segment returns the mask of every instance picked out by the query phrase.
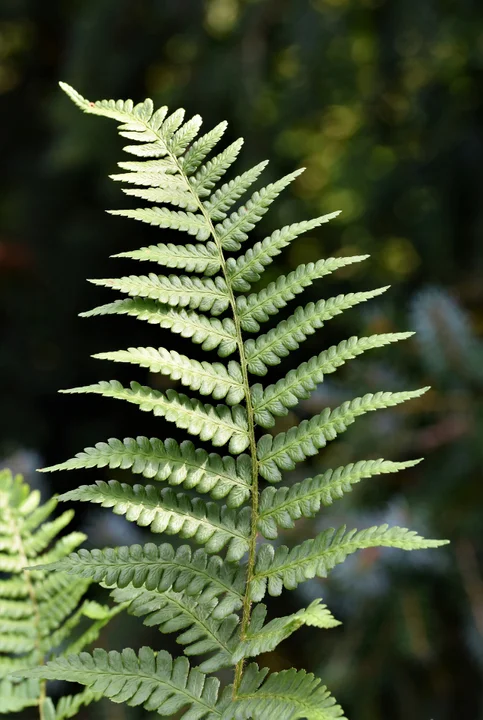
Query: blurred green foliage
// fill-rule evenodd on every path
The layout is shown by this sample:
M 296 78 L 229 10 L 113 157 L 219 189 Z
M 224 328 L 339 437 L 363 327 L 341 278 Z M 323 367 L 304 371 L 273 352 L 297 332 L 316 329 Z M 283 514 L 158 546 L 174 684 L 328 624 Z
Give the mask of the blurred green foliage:
M 318 470 L 366 456 L 399 460 L 424 455 L 428 460 L 394 479 L 389 476 L 359 490 L 316 522 L 321 527 L 346 519 L 358 526 L 403 517 L 410 525 L 453 540 L 452 550 L 430 560 L 364 553 L 320 588 L 305 586 L 304 594 L 321 593 L 345 626 L 319 637 L 307 632 L 297 644 L 287 641 L 270 661 L 274 668 L 300 664 L 321 674 L 354 720 L 483 719 L 483 528 L 482 524 L 483 334 L 483 4 L 474 0 L 239 0 L 2 0 L 0 11 L 0 99 L 2 171 L 0 177 L 0 457 L 28 450 L 38 452 L 45 463 L 59 461 L 102 437 L 129 435 L 134 427 L 145 435 L 158 434 L 156 420 L 126 412 L 94 399 L 73 401 L 55 391 L 100 379 L 90 354 L 131 344 L 164 344 L 159 332 L 128 320 L 79 320 L 75 314 L 111 298 L 84 278 L 127 271 L 123 261 L 108 260 L 108 255 L 155 241 L 156 231 L 107 216 L 103 210 L 126 203 L 108 179 L 120 157 L 120 143 L 108 125 L 79 115 L 56 88 L 61 78 L 89 97 L 145 97 L 202 114 L 208 128 L 225 117 L 230 123 L 228 140 L 244 135 L 246 143 L 241 162 L 246 167 L 268 157 L 267 182 L 303 164 L 307 170 L 264 221 L 254 241 L 280 225 L 340 208 L 342 215 L 320 231 L 299 239 L 273 269 L 273 273 L 333 252 L 371 253 L 371 260 L 315 287 L 310 298 L 393 283 L 391 291 L 346 320 L 336 320 L 311 340 L 314 353 L 354 333 L 415 329 L 420 333 L 401 350 L 387 349 L 332 376 L 302 412 L 310 413 L 361 391 L 431 384 L 434 390 L 405 412 L 392 412 L 353 428 L 314 463 Z M 126 532 L 106 523 L 90 523 L 97 535 Z M 105 705 L 102 718 L 126 718 L 116 706 Z M 125 630 L 137 644 L 139 628 L 129 620 Z M 292 544 L 304 534 L 304 525 L 283 539 Z M 64 446 L 63 458 L 53 454 L 54 441 Z M 69 478 L 60 477 L 53 489 L 64 488 Z M 348 586 L 358 602 L 348 603 Z

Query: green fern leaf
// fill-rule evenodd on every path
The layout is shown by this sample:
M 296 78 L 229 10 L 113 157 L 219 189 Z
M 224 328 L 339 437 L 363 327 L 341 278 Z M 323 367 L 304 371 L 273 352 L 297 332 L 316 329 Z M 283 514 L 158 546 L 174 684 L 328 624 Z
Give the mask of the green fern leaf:
M 309 518 L 315 517 L 320 509 L 321 505 L 328 506 L 345 493 L 350 492 L 353 485 L 359 483 L 362 479 L 371 477 L 375 475 L 394 472 L 414 466 L 419 463 L 421 459 L 403 462 L 393 462 L 379 459 L 375 460 L 361 461 L 331 470 L 288 487 L 275 488 L 267 487 L 261 492 L 258 522 L 258 530 L 268 539 L 275 539 L 278 535 L 278 526 L 287 529 L 293 528 L 296 520 L 302 517 Z
M 339 215 L 339 211 L 317 218 L 313 220 L 296 223 L 276 231 L 262 241 L 257 243 L 244 254 L 234 258 L 228 258 L 226 263 L 227 271 L 232 287 L 238 291 L 246 291 L 250 289 L 252 283 L 259 280 L 263 271 L 284 248 L 300 235 L 313 229 Z
M 209 200 L 204 201 L 203 204 L 210 218 L 214 221 L 220 221 L 225 218 L 228 210 L 256 180 L 267 165 L 268 160 L 257 165 L 223 186 L 210 196 Z
M 288 616 L 277 618 L 264 625 L 267 612 L 266 606 L 262 604 L 257 604 L 253 610 L 250 624 L 245 639 L 240 642 L 233 655 L 233 659 L 236 663 L 243 658 L 253 657 L 263 653 L 273 651 L 280 643 L 303 625 L 313 626 L 326 629 L 335 627 L 341 624 L 332 615 L 325 605 L 322 605 L 320 600 L 314 600 L 308 607 Z
M 198 207 L 192 195 L 184 188 L 183 189 L 166 187 L 167 188 L 154 187 L 150 187 L 146 189 L 126 188 L 122 190 L 126 195 L 136 197 L 155 203 L 166 203 L 182 208 L 190 213 L 195 213 Z M 115 179 L 122 179 L 122 176 L 112 178 Z M 120 214 L 115 212 L 111 211 L 111 214 Z M 147 219 L 142 221 L 149 222 Z M 174 228 L 178 230 L 183 228 Z
M 203 350 L 210 350 L 218 348 L 218 354 L 223 357 L 232 354 L 236 348 L 236 333 L 235 326 L 232 320 L 228 318 L 220 320 L 203 316 L 191 311 L 175 310 L 150 300 L 137 298 L 133 299 L 119 300 L 80 314 L 81 317 L 90 317 L 99 315 L 126 314 L 140 320 L 144 320 L 152 324 L 158 324 L 163 328 L 167 328 L 183 337 L 190 338 L 194 343 L 201 344 Z
M 238 139 L 218 155 L 201 167 L 194 177 L 189 178 L 190 185 L 194 192 L 201 198 L 209 196 L 211 190 L 214 186 L 226 172 L 235 161 L 240 151 L 243 144 L 243 139 Z
M 26 708 L 38 706 L 40 694 L 40 682 L 36 679 L 31 679 L 15 682 L 8 679 L 0 680 L 0 714 L 6 714 L 18 712 Z
M 340 314 L 345 310 L 385 292 L 388 287 L 384 287 L 372 291 L 342 295 L 315 303 L 310 303 L 304 307 L 300 307 L 286 320 L 281 321 L 278 325 L 266 334 L 259 336 L 256 340 L 248 339 L 245 343 L 245 351 L 248 362 L 248 370 L 252 373 L 258 375 L 265 375 L 268 370 L 267 366 L 277 365 L 294 350 L 296 350 L 307 337 L 323 326 L 325 322 Z
M 209 363 L 205 361 L 200 362 L 189 358 L 174 351 L 170 351 L 163 348 L 156 349 L 139 347 L 121 351 L 101 353 L 93 355 L 94 358 L 108 360 L 115 362 L 125 362 L 149 368 L 152 373 L 161 373 L 170 377 L 174 380 L 180 380 L 183 385 L 187 386 L 203 395 L 212 395 L 216 400 L 225 399 L 230 405 L 237 404 L 243 400 L 244 392 L 243 377 L 239 363 L 230 360 L 227 367 L 220 363 Z
M 259 440 L 258 451 L 260 474 L 270 482 L 278 482 L 282 479 L 281 470 L 292 470 L 296 464 L 315 454 L 331 440 L 346 430 L 348 426 L 354 422 L 356 417 L 369 412 L 394 406 L 420 396 L 430 389 L 426 387 L 419 390 L 393 393 L 389 392 L 368 393 L 362 397 L 344 403 L 333 410 L 327 409 L 308 420 L 304 420 L 297 426 L 274 437 L 270 435 L 265 435 Z
M 226 498 L 229 507 L 237 507 L 247 500 L 250 494 L 251 464 L 249 455 L 239 455 L 236 459 L 229 456 L 224 457 L 198 449 L 189 441 L 183 441 L 180 445 L 174 439 L 161 440 L 139 436 L 135 439 L 127 438 L 123 441 L 112 438 L 106 443 L 101 442 L 85 450 L 66 462 L 43 469 L 41 472 L 93 468 L 130 469 L 133 473 L 142 475 L 147 478 L 166 482 L 173 486 L 183 485 L 187 489 L 195 489 L 201 493 L 210 493 L 214 499 Z M 60 500 L 71 500 L 71 491 L 61 495 Z
M 75 695 L 61 697 L 55 709 L 55 720 L 66 720 L 77 716 L 81 708 L 86 706 L 97 700 L 101 699 L 102 695 L 93 693 L 88 689 L 86 689 Z
M 337 705 L 325 686 L 320 685 L 320 680 L 304 670 L 292 669 L 270 674 L 265 681 L 268 669 L 259 670 L 258 665 L 250 664 L 245 670 L 235 702 L 225 709 L 221 720 L 266 720 L 271 717 L 280 720 L 297 720 L 303 718 L 307 720 L 345 720 L 342 709 Z
M 236 302 L 242 328 L 247 331 L 254 332 L 260 329 L 259 322 L 264 322 L 274 315 L 291 300 L 315 280 L 321 278 L 337 269 L 353 263 L 363 261 L 368 256 L 357 256 L 353 257 L 331 258 L 306 265 L 301 265 L 287 276 L 280 276 L 277 281 L 271 283 L 258 293 L 247 296 L 239 296 Z
M 266 590 L 270 595 L 279 596 L 284 588 L 293 589 L 306 580 L 316 577 L 326 577 L 329 571 L 338 564 L 342 563 L 348 555 L 362 549 L 373 547 L 389 547 L 410 550 L 440 547 L 448 542 L 444 540 L 428 540 L 418 536 L 415 532 L 397 526 L 389 528 L 387 524 L 358 531 L 354 529 L 347 532 L 345 525 L 336 530 L 331 528 L 321 533 L 314 539 L 307 540 L 290 550 L 285 546 L 280 546 L 275 550 L 272 545 L 262 545 L 258 552 L 256 567 L 250 593 L 253 601 L 263 600 Z
M 60 679 L 85 685 L 93 692 L 109 698 L 112 702 L 123 703 L 132 706 L 142 705 L 146 710 L 155 712 L 163 716 L 170 716 L 188 707 L 188 711 L 180 716 L 186 720 L 214 720 L 220 718 L 221 712 L 217 707 L 219 682 L 216 678 L 208 678 L 197 669 L 190 669 L 188 660 L 183 657 L 173 660 L 167 651 L 162 650 L 157 653 L 146 647 L 142 647 L 137 655 L 133 649 L 125 649 L 121 653 L 99 649 L 94 650 L 93 654 L 83 653 L 52 661 L 41 667 L 28 670 L 29 677 L 42 677 L 48 679 Z
M 141 248 L 142 249 L 125 252 L 112 256 L 118 258 L 128 258 L 143 261 L 151 261 L 172 268 L 180 268 L 190 272 L 199 272 L 208 276 L 216 273 L 220 268 L 220 262 L 216 245 L 212 242 L 194 245 L 189 244 L 180 246 L 170 243 Z
M 212 616 L 219 603 L 215 597 L 210 603 L 198 603 L 196 599 L 169 589 L 161 593 L 130 587 L 112 590 L 111 595 L 116 602 L 130 602 L 127 609 L 128 613 L 137 617 L 143 617 L 143 623 L 148 626 L 158 626 L 161 633 L 181 632 L 176 642 L 184 646 L 183 651 L 188 656 L 212 654 L 209 658 L 202 661 L 198 667 L 203 672 L 214 672 L 224 667 L 229 667 L 232 663 L 232 655 L 237 642 L 238 616 L 233 614 L 216 619 Z
M 229 299 L 225 281 L 218 277 L 214 279 L 172 275 L 168 277 L 159 276 L 152 273 L 148 276 L 133 276 L 116 279 L 99 279 L 89 280 L 95 285 L 112 288 L 127 294 L 142 297 L 146 297 L 168 305 L 198 309 L 202 311 L 209 311 L 214 315 L 220 314 L 228 307 Z
M 193 553 L 188 545 L 179 546 L 176 550 L 169 544 L 165 543 L 158 546 L 148 542 L 145 546 L 135 545 L 89 551 L 82 549 L 52 564 L 49 569 L 104 583 L 108 586 L 125 587 L 132 583 L 135 588 L 144 586 L 149 590 L 156 589 L 162 591 L 172 587 L 177 592 L 184 591 L 188 595 L 196 596 L 199 602 L 206 602 L 223 594 L 224 598 L 217 609 L 216 616 L 225 617 L 228 607 L 230 612 L 240 607 L 243 596 L 244 580 L 243 568 L 236 564 L 228 564 L 216 555 L 209 555 L 200 548 Z
M 307 362 L 302 363 L 297 369 L 289 371 L 287 375 L 276 383 L 265 388 L 260 384 L 252 385 L 251 392 L 256 422 L 267 429 L 275 424 L 275 416 L 284 416 L 288 414 L 288 409 L 298 403 L 300 399 L 307 399 L 319 383 L 323 381 L 324 375 L 333 372 L 347 361 L 361 354 L 370 349 L 376 348 L 411 337 L 415 333 L 395 333 L 375 335 L 363 338 L 353 337 L 329 348 Z
M 216 503 L 206 503 L 200 498 L 191 499 L 186 494 L 176 494 L 169 487 L 160 492 L 152 486 L 130 485 L 112 480 L 107 483 L 99 480 L 95 485 L 81 487 L 68 493 L 69 500 L 85 501 L 100 504 L 104 507 L 111 507 L 116 514 L 122 515 L 141 526 L 149 526 L 154 533 L 178 534 L 182 538 L 189 538 L 204 546 L 207 553 L 216 553 L 228 546 L 227 561 L 239 561 L 248 549 L 248 542 L 250 531 L 250 511 L 247 507 L 238 513 L 225 507 L 220 508 Z
M 215 226 L 215 231 L 221 245 L 225 249 L 231 251 L 238 250 L 241 246 L 241 242 L 245 241 L 248 237 L 248 232 L 252 230 L 259 221 L 268 210 L 270 206 L 284 188 L 288 186 L 304 169 L 300 169 L 290 174 L 260 190 L 254 193 L 244 206 L 220 223 Z
M 249 444 L 246 413 L 245 409 L 238 405 L 230 407 L 223 405 L 214 406 L 202 403 L 196 399 L 192 399 L 171 389 L 167 390 L 165 394 L 132 381 L 129 389 L 122 386 L 118 381 L 102 381 L 94 385 L 60 391 L 64 393 L 92 393 L 123 400 L 139 405 L 141 410 L 151 412 L 158 416 L 162 416 L 180 428 L 186 429 L 190 434 L 199 435 L 201 440 L 210 440 L 216 447 L 229 443 L 229 451 L 235 454 L 242 452 Z
M 130 218 L 158 227 L 182 231 L 194 236 L 199 240 L 207 240 L 210 236 L 210 231 L 205 219 L 201 214 L 191 212 L 175 211 L 162 207 L 146 208 L 115 210 L 107 211 L 111 214 Z
M 227 127 L 227 123 L 223 121 L 210 131 L 197 140 L 190 146 L 185 154 L 180 158 L 180 162 L 186 175 L 189 176 L 193 174 L 201 164 L 206 157 L 221 139 Z

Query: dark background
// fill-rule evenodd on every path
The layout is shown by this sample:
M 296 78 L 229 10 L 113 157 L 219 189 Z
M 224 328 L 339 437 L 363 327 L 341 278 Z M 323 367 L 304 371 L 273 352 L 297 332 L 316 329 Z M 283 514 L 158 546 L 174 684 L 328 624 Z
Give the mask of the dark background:
M 120 318 L 79 319 L 76 314 L 115 297 L 84 280 L 141 271 L 126 260 L 108 260 L 110 254 L 158 241 L 158 231 L 104 213 L 105 209 L 125 206 L 126 200 L 109 177 L 123 153 L 112 122 L 82 115 L 56 86 L 62 78 L 90 99 L 151 96 L 157 103 L 201 113 L 207 129 L 223 119 L 230 121 L 227 142 L 242 134 L 246 141 L 237 172 L 269 157 L 264 184 L 302 165 L 308 169 L 283 196 L 253 234 L 254 242 L 281 225 L 340 209 L 338 220 L 296 241 L 268 270 L 269 279 L 301 262 L 336 253 L 371 254 L 370 260 L 311 287 L 304 300 L 391 284 L 389 293 L 336 319 L 302 346 L 303 360 L 351 334 L 417 329 L 415 340 L 362 357 L 334 375 L 296 413 L 300 418 L 365 392 L 433 385 L 431 392 L 406 407 L 365 417 L 296 476 L 298 480 L 326 468 L 373 456 L 399 460 L 425 456 L 425 463 L 398 475 L 374 478 L 311 522 L 301 523 L 283 539 L 290 545 L 334 523 L 360 527 L 383 522 L 406 525 L 431 536 L 451 538 L 450 549 L 412 554 L 367 551 L 352 558 L 327 581 L 314 580 L 270 605 L 272 613 L 289 613 L 321 594 L 345 625 L 329 632 L 300 631 L 263 661 L 278 669 L 295 665 L 319 673 L 353 720 L 478 720 L 483 718 L 483 519 L 483 404 L 483 279 L 483 4 L 478 0 L 133 0 L 2 0 L 0 11 L 0 399 L 0 458 L 51 493 L 112 474 L 35 476 L 35 467 L 60 461 L 109 436 L 173 434 L 163 422 L 99 398 L 56 395 L 58 389 L 111 378 L 145 380 L 144 372 L 92 361 L 91 353 L 137 345 L 173 344 L 173 339 L 142 323 Z M 95 544 L 127 542 L 141 532 L 102 510 L 86 518 L 83 506 L 77 516 Z M 118 627 L 103 642 L 120 647 L 144 642 L 173 649 L 173 641 L 133 620 Z M 117 719 L 135 716 L 126 709 L 107 703 L 86 716 Z M 195 356 L 198 350 L 175 339 L 176 348 Z

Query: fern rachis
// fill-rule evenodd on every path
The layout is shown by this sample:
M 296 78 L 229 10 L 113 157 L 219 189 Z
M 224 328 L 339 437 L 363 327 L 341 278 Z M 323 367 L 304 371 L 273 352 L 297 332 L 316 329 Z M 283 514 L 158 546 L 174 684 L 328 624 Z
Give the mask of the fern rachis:
M 164 651 L 142 650 L 74 655 L 29 672 L 30 676 L 74 680 L 109 698 L 169 715 L 186 707 L 185 720 L 284 719 L 333 720 L 343 712 L 317 678 L 300 670 L 271 673 L 245 660 L 273 648 L 304 623 L 325 629 L 339 624 L 319 600 L 293 615 L 266 622 L 265 594 L 277 595 L 314 576 L 323 577 L 349 554 L 366 547 L 383 546 L 411 549 L 437 547 L 445 541 L 426 540 L 403 528 L 382 526 L 361 530 L 331 529 L 292 548 L 256 543 L 260 532 L 269 540 L 302 517 L 313 517 L 323 503 L 328 505 L 362 479 L 415 464 L 365 460 L 288 487 L 273 488 L 294 465 L 315 454 L 364 413 L 390 407 L 422 394 L 426 389 L 403 393 L 377 392 L 324 411 L 283 433 L 259 435 L 258 426 L 268 429 L 302 399 L 307 398 L 325 376 L 362 352 L 407 338 L 409 333 L 352 338 L 319 354 L 270 385 L 252 382 L 252 376 L 263 376 L 332 317 L 386 290 L 352 293 L 298 307 L 291 316 L 262 333 L 260 328 L 314 281 L 366 256 L 332 258 L 301 266 L 257 292 L 246 294 L 271 262 L 293 239 L 331 219 L 337 213 L 282 228 L 243 252 L 242 246 L 276 197 L 301 171 L 295 172 L 255 192 L 241 205 L 234 207 L 264 170 L 264 162 L 215 188 L 239 154 L 243 141 L 237 141 L 207 160 L 224 133 L 224 123 L 197 139 L 202 119 L 196 116 L 184 124 L 184 111 L 155 110 L 150 99 L 134 107 L 132 101 L 88 102 L 68 85 L 62 88 L 84 112 L 109 117 L 120 123 L 120 133 L 135 143 L 124 148 L 139 159 L 119 164 L 124 172 L 113 179 L 130 184 L 125 193 L 156 204 L 112 213 L 185 233 L 190 243 L 163 243 L 120 254 L 133 260 L 155 262 L 177 272 L 92 281 L 132 296 L 91 310 L 83 315 L 125 314 L 171 330 L 230 360 L 223 362 L 197 361 L 167 348 L 133 348 L 97 355 L 101 359 L 138 365 L 180 381 L 186 389 L 224 402 L 216 406 L 172 389 L 162 393 L 134 382 L 126 389 L 114 379 L 68 392 L 92 392 L 134 403 L 217 447 L 228 446 L 228 455 L 207 452 L 191 443 L 142 438 L 110 439 L 47 471 L 94 467 L 130 468 L 135 475 L 169 484 L 168 488 L 102 481 L 70 491 L 63 498 L 99 503 L 156 532 L 175 533 L 203 546 L 193 553 L 189 545 L 150 544 L 73 553 L 50 567 L 104 584 L 117 602 L 129 603 L 128 611 L 164 632 L 178 632 L 185 654 L 207 656 L 198 667 L 191 667 L 185 657 L 174 660 Z M 219 681 L 206 675 L 222 667 L 234 668 L 233 684 L 219 693 Z M 173 491 L 177 485 L 212 497 L 209 501 Z

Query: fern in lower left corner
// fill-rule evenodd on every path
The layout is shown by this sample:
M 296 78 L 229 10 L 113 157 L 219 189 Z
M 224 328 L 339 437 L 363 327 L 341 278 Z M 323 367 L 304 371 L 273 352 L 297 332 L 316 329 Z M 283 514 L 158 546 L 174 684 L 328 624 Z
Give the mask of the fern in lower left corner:
M 75 695 L 62 698 L 56 707 L 46 693 L 46 681 L 41 679 L 18 680 L 11 676 L 28 668 L 33 668 L 61 655 L 80 651 L 97 639 L 100 631 L 113 615 L 122 610 L 122 605 L 110 609 L 83 598 L 91 582 L 86 579 L 76 579 L 63 572 L 49 573 L 35 566 L 61 561 L 85 540 L 85 534 L 75 531 L 65 535 L 59 535 L 72 520 L 73 511 L 69 510 L 49 520 L 59 501 L 54 497 L 41 505 L 38 490 L 32 491 L 19 475 L 14 477 L 10 471 L 4 469 L 0 474 L 0 714 L 14 713 L 26 708 L 38 708 L 41 720 L 61 720 L 75 716 L 80 707 L 94 701 L 97 696 L 88 689 Z

